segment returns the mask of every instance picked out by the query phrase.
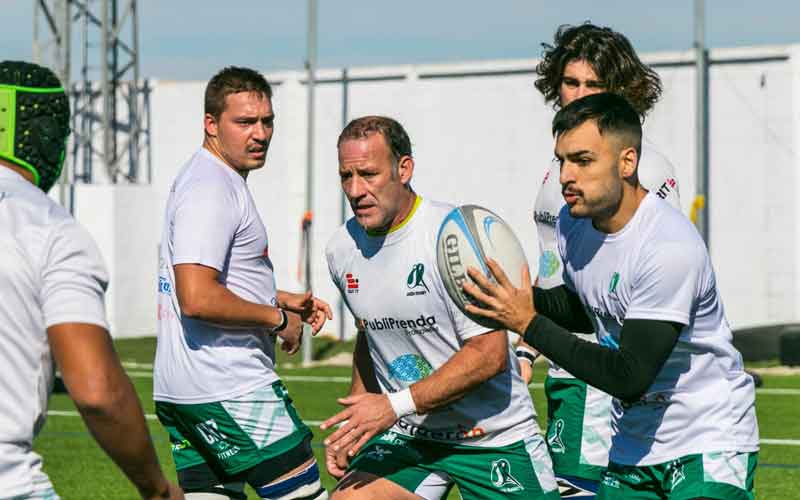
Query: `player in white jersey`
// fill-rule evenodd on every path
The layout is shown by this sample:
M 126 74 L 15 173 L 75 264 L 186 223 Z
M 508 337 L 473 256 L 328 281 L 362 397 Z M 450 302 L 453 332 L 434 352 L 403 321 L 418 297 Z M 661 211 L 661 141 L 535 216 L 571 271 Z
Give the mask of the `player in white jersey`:
M 586 23 L 578 26 L 562 26 L 557 31 L 552 45 L 543 43 L 542 61 L 537 65 L 536 86 L 548 102 L 558 109 L 583 96 L 606 91 L 618 93 L 629 99 L 643 120 L 661 95 L 660 77 L 642 62 L 625 36 L 612 30 Z M 611 400 L 610 396 L 578 379 L 551 361 L 544 390 L 548 400 L 548 420 L 547 439 L 556 475 L 561 485 L 562 498 L 592 498 L 607 465 L 611 435 L 610 418 Z M 562 263 L 559 257 L 555 229 L 559 213 L 564 205 L 559 178 L 559 164 L 554 161 L 549 166 L 536 199 L 534 211 L 540 250 L 538 286 L 547 289 L 562 285 Z M 674 168 L 667 158 L 645 140 L 638 169 L 641 185 L 680 209 L 679 190 Z M 518 355 L 526 356 L 525 345 L 519 344 Z M 523 375 L 530 382 L 531 371 L 523 368 Z M 584 339 L 593 339 L 594 335 L 583 335 Z
M 205 91 L 204 143 L 177 175 L 168 198 L 160 252 L 158 295 L 158 340 L 154 374 L 154 395 L 158 417 L 169 433 L 179 481 L 190 499 L 244 498 L 244 484 L 249 483 L 262 499 L 327 499 L 310 445 L 311 432 L 299 418 L 286 389 L 275 372 L 275 337 L 283 338 L 282 349 L 294 354 L 300 344 L 303 322 L 310 324 L 315 334 L 331 315 L 328 305 L 310 294 L 290 294 L 276 288 L 266 231 L 246 182 L 249 172 L 264 166 L 273 128 L 272 90 L 261 74 L 246 68 L 226 67 L 211 79 Z
M 610 461 L 597 496 L 601 499 L 754 499 L 753 484 L 759 444 L 753 379 L 744 371 L 741 355 L 732 345 L 732 335 L 726 319 L 706 246 L 689 220 L 673 207 L 640 185 L 636 174 L 641 145 L 641 128 L 638 114 L 623 97 L 604 92 L 578 99 L 558 112 L 553 123 L 562 190 L 567 206 L 560 212 L 557 230 L 565 284 L 552 289 L 529 288 L 530 276 L 523 270 L 524 287 L 516 290 L 496 263 L 490 265 L 500 285 L 492 285 L 473 269 L 470 274 L 486 293 L 467 283 L 463 288 L 488 306 L 488 311 L 468 306 L 468 310 L 494 319 L 525 336 L 527 342 L 576 376 L 614 396 Z M 581 340 L 567 331 L 596 332 L 599 344 Z
M 15 61 L 0 62 L 0 256 L 0 284 L 3 299 L 0 303 L 0 498 L 59 498 L 42 467 L 42 458 L 32 450 L 32 441 L 44 425 L 54 378 L 53 359 L 57 363 L 69 393 L 95 439 L 137 487 L 142 498 L 183 498 L 179 489 L 166 480 L 159 467 L 139 400 L 115 353 L 107 329 L 104 295 L 109 278 L 99 252 L 90 235 L 62 208 L 45 195 L 61 174 L 69 129 L 69 103 L 61 84 L 51 70 L 33 64 Z
M 332 498 L 336 499 L 373 498 L 399 499 L 432 497 L 429 487 L 450 482 L 457 484 L 463 498 L 559 498 L 545 444 L 537 426 L 530 395 L 520 375 L 504 331 L 492 331 L 468 319 L 448 297 L 436 264 L 436 238 L 442 222 L 453 206 L 420 198 L 410 186 L 414 167 L 409 137 L 401 125 L 388 117 L 368 116 L 351 121 L 338 138 L 339 172 L 343 189 L 355 214 L 329 241 L 326 250 L 331 276 L 354 316 L 362 323 L 355 357 L 351 395 L 338 401 L 347 408 L 322 424 L 324 429 L 348 420 L 325 440 L 330 450 L 349 450 L 352 462 Z M 380 392 L 368 393 L 364 383 L 373 368 Z

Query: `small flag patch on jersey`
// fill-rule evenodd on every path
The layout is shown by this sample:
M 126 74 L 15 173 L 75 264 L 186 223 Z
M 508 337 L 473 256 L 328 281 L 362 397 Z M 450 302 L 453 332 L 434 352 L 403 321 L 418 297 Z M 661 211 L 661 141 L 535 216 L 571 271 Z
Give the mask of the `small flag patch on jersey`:
M 346 281 L 346 287 L 348 293 L 357 293 L 359 289 L 359 282 L 358 278 L 355 278 L 352 273 L 348 273 L 345 275 Z

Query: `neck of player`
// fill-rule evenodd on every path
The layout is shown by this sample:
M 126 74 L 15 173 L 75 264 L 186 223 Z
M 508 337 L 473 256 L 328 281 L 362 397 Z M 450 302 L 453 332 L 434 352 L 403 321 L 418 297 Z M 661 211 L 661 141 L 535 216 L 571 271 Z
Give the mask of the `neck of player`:
M 245 169 L 238 169 L 232 165 L 232 163 L 226 158 L 214 137 L 206 136 L 203 143 L 203 147 L 219 159 L 227 166 L 232 169 L 240 175 L 246 180 L 248 176 L 249 171 Z
M 611 234 L 618 232 L 623 229 L 628 222 L 632 219 L 636 211 L 648 192 L 638 182 L 635 186 L 625 182 L 623 185 L 623 193 L 619 203 L 613 213 L 592 218 L 593 227 L 602 233 Z

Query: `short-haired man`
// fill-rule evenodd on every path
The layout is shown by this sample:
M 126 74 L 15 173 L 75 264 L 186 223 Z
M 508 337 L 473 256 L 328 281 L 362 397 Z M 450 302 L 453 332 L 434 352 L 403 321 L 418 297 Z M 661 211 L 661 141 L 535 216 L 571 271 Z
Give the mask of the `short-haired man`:
M 343 190 L 355 215 L 329 240 L 326 251 L 331 277 L 354 316 L 363 323 L 356 347 L 351 395 L 339 401 L 347 408 L 324 423 L 323 429 L 348 420 L 325 440 L 328 447 L 355 455 L 333 498 L 338 499 L 385 499 L 438 498 L 442 484 L 456 483 L 464 499 L 495 498 L 559 498 L 545 443 L 538 429 L 529 393 L 520 376 L 504 331 L 481 327 L 458 310 L 447 294 L 437 269 L 435 248 L 439 227 L 453 206 L 420 198 L 410 186 L 415 167 L 409 137 L 399 122 L 386 117 L 368 116 L 351 121 L 338 139 L 339 173 Z M 381 393 L 368 393 L 363 382 L 371 360 Z
M 101 256 L 91 236 L 63 209 L 45 194 L 60 177 L 69 131 L 70 108 L 66 94 L 54 72 L 37 65 L 18 61 L 0 61 L 0 255 L 0 284 L 4 293 L 0 306 L 0 422 L 0 496 L 7 498 L 58 498 L 47 475 L 42 470 L 42 458 L 32 450 L 32 441 L 45 423 L 49 395 L 53 387 L 55 359 L 70 395 L 95 439 L 135 485 L 143 498 L 183 498 L 179 489 L 167 482 L 159 466 L 138 398 L 120 363 L 107 330 L 104 297 L 109 278 Z
M 273 132 L 272 90 L 261 74 L 247 68 L 228 67 L 219 72 L 208 83 L 205 96 L 204 143 L 177 175 L 168 198 L 160 251 L 158 340 L 154 378 L 154 395 L 158 417 L 170 435 L 179 481 L 190 499 L 242 498 L 246 482 L 263 498 L 302 499 L 327 499 L 310 446 L 311 432 L 299 418 L 286 389 L 275 372 L 275 336 L 283 338 L 282 348 L 293 354 L 299 347 L 304 321 L 317 333 L 331 313 L 328 305 L 310 294 L 292 294 L 276 289 L 266 230 L 246 183 L 249 172 L 263 167 Z
M 741 356 L 734 347 L 706 246 L 688 218 L 640 185 L 636 171 L 642 143 L 639 115 L 623 97 L 603 92 L 576 100 L 556 113 L 553 123 L 562 190 L 566 203 L 557 223 L 558 246 L 564 266 L 564 285 L 549 289 L 531 288 L 528 272 L 523 270 L 523 289 L 515 289 L 495 262 L 488 263 L 499 284 L 494 286 L 473 269 L 469 274 L 483 289 L 466 283 L 465 290 L 486 305 L 487 310 L 469 306 L 467 310 L 491 318 L 524 335 L 525 341 L 579 378 L 613 396 L 612 423 L 613 434 L 609 465 L 598 492 L 599 499 L 752 499 L 758 444 L 753 380 L 744 370 Z M 568 331 L 596 332 L 600 344 L 583 341 Z
M 660 98 L 662 87 L 658 74 L 642 62 L 625 36 L 609 28 L 586 23 L 576 26 L 562 25 L 556 32 L 552 45 L 545 43 L 541 61 L 536 68 L 537 78 L 535 84 L 547 102 L 558 109 L 581 97 L 601 92 L 612 92 L 625 96 L 643 120 Z M 589 498 L 596 491 L 607 464 L 611 437 L 610 396 L 577 378 L 551 360 L 545 384 L 545 392 L 548 402 L 548 427 L 546 435 L 555 473 L 561 485 L 561 495 L 566 498 Z M 559 164 L 553 161 L 547 170 L 535 202 L 534 215 L 539 242 L 538 286 L 546 289 L 561 286 L 563 265 L 559 256 L 555 226 L 564 203 L 559 182 Z M 680 209 L 678 182 L 673 165 L 645 139 L 637 172 L 641 185 Z M 525 364 L 526 348 L 522 343 L 517 351 L 520 357 L 523 375 L 530 382 L 530 363 Z M 592 335 L 575 334 L 585 339 L 594 339 Z

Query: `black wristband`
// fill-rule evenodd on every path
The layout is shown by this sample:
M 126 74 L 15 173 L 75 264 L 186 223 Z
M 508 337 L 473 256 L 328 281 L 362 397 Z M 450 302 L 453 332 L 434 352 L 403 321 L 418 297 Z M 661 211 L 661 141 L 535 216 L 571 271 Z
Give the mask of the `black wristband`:
M 282 309 L 280 308 L 278 309 L 281 314 L 281 322 L 275 327 L 271 329 L 272 334 L 273 333 L 277 333 L 283 330 L 287 327 L 288 323 L 288 316 L 286 312 Z
M 528 361 L 532 366 L 538 356 L 538 353 L 534 354 L 534 351 L 518 346 L 515 351 L 515 355 L 519 358 L 522 358 L 527 361 Z

